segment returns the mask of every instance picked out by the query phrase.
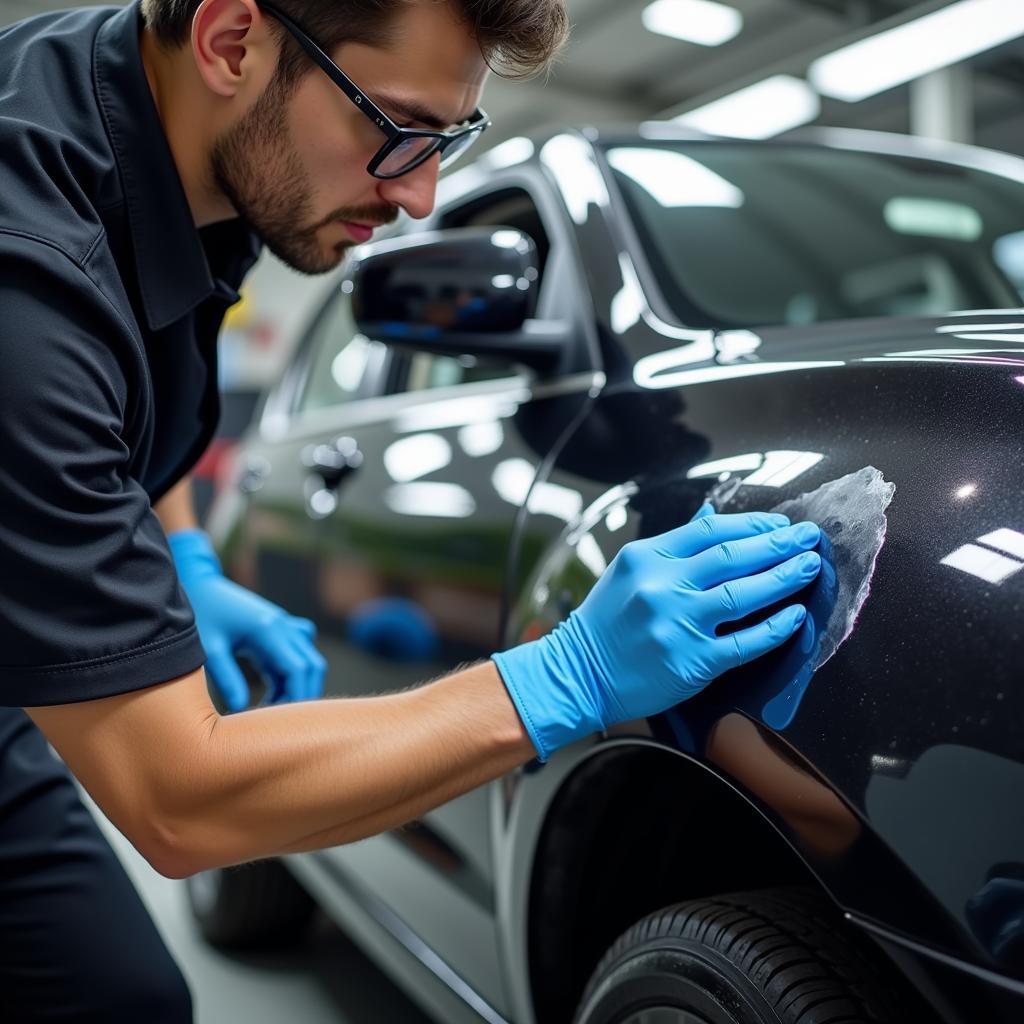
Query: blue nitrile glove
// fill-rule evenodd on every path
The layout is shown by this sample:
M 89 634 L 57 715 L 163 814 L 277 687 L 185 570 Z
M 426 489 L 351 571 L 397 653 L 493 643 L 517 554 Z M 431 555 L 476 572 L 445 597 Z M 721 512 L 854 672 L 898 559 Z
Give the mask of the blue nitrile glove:
M 231 711 L 243 710 L 249 703 L 249 687 L 233 655 L 240 652 L 250 656 L 267 678 L 270 704 L 318 698 L 322 693 L 326 662 L 313 643 L 317 627 L 311 620 L 291 616 L 279 607 L 224 577 L 207 535 L 202 530 L 183 530 L 169 534 L 168 540 L 181 583 L 192 606 L 202 643 L 207 655 L 207 671 Z
M 813 549 L 820 540 L 820 529 L 810 522 L 790 527 L 787 517 L 775 514 L 714 515 L 706 505 L 690 523 L 661 535 L 625 545 L 579 607 L 551 633 L 492 657 L 542 761 L 558 748 L 615 723 L 656 715 L 700 692 L 712 679 L 777 647 L 794 634 L 806 617 L 804 606 L 792 605 L 757 625 L 726 636 L 716 636 L 717 626 L 735 621 L 795 594 L 815 578 L 822 562 Z

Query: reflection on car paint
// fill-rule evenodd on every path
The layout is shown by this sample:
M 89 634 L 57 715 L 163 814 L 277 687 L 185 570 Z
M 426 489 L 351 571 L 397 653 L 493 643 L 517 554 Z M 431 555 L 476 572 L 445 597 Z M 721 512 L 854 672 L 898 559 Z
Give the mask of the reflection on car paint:
M 794 481 L 824 460 L 824 454 L 819 452 L 787 451 L 769 451 L 762 454 L 758 452 L 712 461 L 695 466 L 688 471 L 687 478 L 694 479 L 718 477 L 721 481 L 723 475 L 744 472 L 751 474 L 742 479 L 741 483 L 750 486 L 781 488 Z
M 1024 534 L 1007 528 L 1002 528 L 978 538 L 976 542 L 963 545 L 941 560 L 941 564 L 975 576 L 989 583 L 999 585 L 1024 569 Z
M 789 749 L 761 725 L 740 714 L 734 712 L 726 715 L 712 727 L 704 752 L 705 756 L 781 816 L 803 846 L 820 857 L 836 859 L 848 850 L 861 833 L 862 827 L 857 818 L 835 793 L 808 770 Z
M 946 904 L 963 908 L 963 918 L 976 939 L 1000 965 L 1018 970 L 1024 967 L 1024 865 L 1020 862 L 1024 843 L 1024 815 L 1007 813 L 1008 808 L 1020 808 L 1020 795 L 1024 788 L 1024 765 L 968 745 L 936 744 L 899 775 L 875 773 L 868 786 L 865 802 L 873 825 L 884 827 L 888 842 Z M 958 828 L 946 831 L 942 856 L 936 858 L 931 837 L 935 834 L 932 822 L 957 821 Z

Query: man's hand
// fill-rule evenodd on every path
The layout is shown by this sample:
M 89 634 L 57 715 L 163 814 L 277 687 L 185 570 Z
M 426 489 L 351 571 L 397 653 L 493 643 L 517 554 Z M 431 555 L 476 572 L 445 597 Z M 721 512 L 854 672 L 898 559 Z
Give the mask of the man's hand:
M 812 550 L 820 540 L 820 529 L 810 522 L 790 527 L 787 517 L 773 514 L 711 515 L 703 508 L 691 523 L 659 536 L 630 543 L 621 550 L 581 605 L 548 636 L 492 656 L 542 760 L 556 748 L 615 723 L 658 714 L 700 692 L 717 676 L 777 648 L 794 634 L 807 616 L 804 607 L 794 604 L 756 625 L 721 637 L 718 629 L 791 597 L 810 583 L 820 571 L 821 558 Z
M 167 535 L 180 580 L 193 608 L 202 643 L 207 655 L 207 671 L 231 711 L 242 711 L 249 703 L 248 686 L 235 658 L 236 653 L 250 656 L 267 678 L 270 689 L 269 704 L 314 699 L 322 695 L 326 661 L 313 645 L 316 627 L 310 620 L 291 616 L 279 607 L 225 578 L 207 536 L 201 530 L 181 530 Z

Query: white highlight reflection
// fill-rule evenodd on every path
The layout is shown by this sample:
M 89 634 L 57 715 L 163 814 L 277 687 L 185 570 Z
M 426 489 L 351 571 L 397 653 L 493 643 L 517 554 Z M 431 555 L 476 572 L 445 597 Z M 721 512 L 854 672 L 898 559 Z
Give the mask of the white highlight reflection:
M 631 261 L 625 254 L 619 254 L 619 262 L 623 283 L 622 287 L 612 300 L 610 310 L 611 330 L 620 335 L 625 333 L 642 320 L 646 305 L 646 301 L 636 273 Z
M 972 323 L 970 324 L 945 324 L 936 328 L 936 333 L 961 334 L 965 331 L 1001 331 L 1024 330 L 1024 323 Z
M 759 349 L 762 343 L 762 338 L 752 330 L 725 330 L 716 335 L 715 342 L 719 361 L 723 363 L 735 362 L 740 359 L 753 354 Z
M 370 341 L 362 335 L 356 335 L 349 344 L 344 347 L 333 360 L 331 366 L 331 374 L 334 381 L 343 392 L 353 392 L 357 389 L 365 371 L 369 359 L 370 349 Z
M 607 562 L 597 542 L 591 533 L 586 533 L 580 538 L 576 548 L 577 557 L 593 574 L 597 579 L 607 570 Z
M 553 174 L 571 217 L 578 224 L 586 224 L 590 205 L 607 206 L 610 200 L 606 185 L 594 161 L 592 150 L 583 139 L 568 135 L 559 135 L 547 142 L 541 150 L 540 160 Z
M 960 331 L 955 334 L 957 339 L 987 342 L 1024 342 L 1024 333 L 968 333 L 964 331 Z
M 653 389 L 672 386 L 671 381 L 667 384 L 660 383 L 667 378 L 675 379 L 673 374 L 659 375 L 682 366 L 700 362 L 706 362 L 715 358 L 716 350 L 713 336 L 709 331 L 703 337 L 699 337 L 682 346 L 647 356 L 638 360 L 634 368 L 634 380 L 637 385 Z
M 477 396 L 468 396 L 446 400 L 432 401 L 410 407 L 397 414 L 394 421 L 394 429 L 399 433 L 460 427 L 472 423 L 510 417 L 515 414 L 520 404 L 530 398 L 530 392 L 524 388 L 515 388 L 501 393 Z
M 1024 534 L 1007 528 L 1003 528 L 979 538 L 978 543 L 987 545 L 1024 560 Z
M 946 565 L 977 577 L 994 584 L 1000 584 L 1024 568 L 1024 562 L 1011 559 L 992 551 L 973 544 L 967 544 L 940 561 L 942 565 Z
M 528 509 L 532 513 L 549 515 L 569 522 L 578 517 L 582 508 L 582 497 L 580 493 L 560 485 L 542 482 L 531 488 L 535 475 L 535 468 L 524 459 L 509 459 L 498 464 L 492 475 L 492 483 L 501 498 L 513 505 L 520 506 L 529 498 Z
M 497 145 L 482 155 L 479 162 L 484 162 L 491 169 L 505 168 L 524 162 L 532 157 L 535 149 L 533 142 L 525 137 L 513 137 Z
M 706 208 L 741 208 L 746 200 L 744 194 L 738 187 L 693 158 L 671 150 L 660 150 L 649 146 L 642 148 L 615 148 L 608 152 L 607 160 L 614 169 L 631 178 L 651 195 L 663 208 L 695 207 Z
M 396 482 L 409 482 L 448 466 L 452 460 L 452 452 L 450 444 L 440 434 L 426 433 L 403 438 L 391 444 L 384 452 L 383 461 L 386 471 Z
M 688 479 L 710 477 L 717 477 L 722 475 L 757 470 L 762 464 L 764 456 L 760 453 L 752 453 L 713 461 L 693 467 L 687 474 Z
M 646 360 L 639 360 L 634 371 L 634 379 L 638 385 L 653 389 L 660 389 L 685 386 L 742 377 L 748 377 L 809 369 L 836 367 L 845 365 L 844 361 L 821 361 L 762 363 L 745 364 L 734 366 L 719 366 L 681 371 L 677 373 L 664 373 L 655 378 L 640 375 L 641 365 Z
M 744 479 L 743 484 L 780 488 L 794 480 L 821 462 L 824 457 L 822 453 L 787 451 L 765 452 L 764 466 Z
M 823 453 L 783 450 L 762 453 L 750 453 L 709 462 L 692 467 L 687 474 L 688 479 L 711 478 L 726 479 L 734 473 L 751 473 L 741 482 L 745 485 L 780 488 L 796 479 L 820 463 L 824 457 Z
M 504 438 L 504 432 L 500 423 L 496 421 L 491 421 L 466 425 L 458 433 L 458 440 L 464 451 L 472 457 L 482 457 L 493 453 L 501 448 Z
M 398 483 L 384 493 L 385 504 L 393 511 L 403 515 L 438 518 L 468 518 L 476 512 L 476 504 L 470 492 L 458 484 L 436 482 Z
M 610 532 L 616 532 L 625 526 L 628 521 L 628 513 L 625 505 L 619 505 L 610 510 L 605 519 L 605 523 L 606 529 Z
M 815 120 L 820 112 L 820 98 L 802 79 L 780 73 L 686 113 L 674 119 L 678 123 L 711 134 L 753 139 L 766 139 Z

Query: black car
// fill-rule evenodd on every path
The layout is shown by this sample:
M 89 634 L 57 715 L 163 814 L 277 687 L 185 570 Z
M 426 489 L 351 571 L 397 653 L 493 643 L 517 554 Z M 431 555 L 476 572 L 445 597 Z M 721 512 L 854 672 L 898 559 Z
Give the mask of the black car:
M 684 523 L 708 495 L 722 511 L 780 508 L 818 519 L 829 541 L 828 571 L 807 596 L 812 636 L 725 678 L 674 711 L 593 737 L 373 840 L 192 879 L 193 907 L 211 940 L 234 945 L 301 929 L 313 898 L 439 1020 L 559 1024 L 705 1022 L 1019 1022 L 1024 1020 L 1024 309 L 1024 161 L 998 154 L 877 134 L 825 132 L 768 144 L 699 138 L 653 123 L 628 132 L 569 132 L 506 143 L 447 180 L 434 218 L 360 250 L 240 447 L 236 484 L 215 504 L 209 525 L 233 577 L 319 626 L 331 697 L 404 688 L 548 631 L 578 605 L 622 545 Z

